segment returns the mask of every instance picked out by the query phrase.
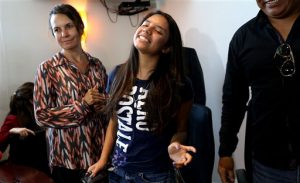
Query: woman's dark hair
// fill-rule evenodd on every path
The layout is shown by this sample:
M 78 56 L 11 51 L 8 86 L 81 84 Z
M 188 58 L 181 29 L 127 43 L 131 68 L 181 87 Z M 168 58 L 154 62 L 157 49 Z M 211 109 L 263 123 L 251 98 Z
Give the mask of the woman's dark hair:
M 17 119 L 21 126 L 26 127 L 32 127 L 32 123 L 34 127 L 35 123 L 33 103 L 33 94 L 34 84 L 31 82 L 25 82 L 25 83 L 18 87 L 18 88 L 15 92 L 11 97 L 10 102 L 10 109 L 9 114 L 17 116 Z
M 51 27 L 51 21 L 50 23 L 51 17 L 52 15 L 57 14 L 63 14 L 67 16 L 68 18 L 72 20 L 77 30 L 80 34 L 83 34 L 84 30 L 84 24 L 80 15 L 76 9 L 72 6 L 68 4 L 60 4 L 53 7 L 49 14 L 49 26 L 52 33 L 53 35 L 53 31 Z
M 168 125 L 167 122 L 174 118 L 178 109 L 181 99 L 179 92 L 182 86 L 183 74 L 182 47 L 182 43 L 180 31 L 174 19 L 168 14 L 161 11 L 154 11 L 145 16 L 140 25 L 151 16 L 156 15 L 161 15 L 168 21 L 169 37 L 165 47 L 170 50 L 166 53 L 161 52 L 161 54 L 158 63 L 154 71 L 150 77 L 150 84 L 149 90 L 143 110 L 148 112 L 146 118 L 150 129 L 154 128 L 154 131 L 160 132 Z M 111 97 L 106 109 L 110 117 L 116 109 L 118 102 L 124 95 L 129 93 L 135 81 L 139 66 L 139 60 L 138 51 L 132 43 L 131 51 L 128 60 L 120 66 L 113 83 L 110 91 Z

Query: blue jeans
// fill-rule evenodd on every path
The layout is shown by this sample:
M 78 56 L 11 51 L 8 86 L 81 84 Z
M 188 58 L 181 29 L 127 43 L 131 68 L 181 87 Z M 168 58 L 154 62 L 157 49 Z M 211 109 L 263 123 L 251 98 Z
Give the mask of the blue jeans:
M 169 171 L 160 173 L 156 173 L 132 172 L 128 172 L 121 168 L 111 168 L 113 169 L 109 170 L 109 183 L 176 183 L 174 171 Z
M 255 160 L 253 160 L 253 183 L 300 183 L 300 167 L 298 166 L 299 167 L 295 170 L 282 170 L 276 169 L 263 165 L 257 161 Z

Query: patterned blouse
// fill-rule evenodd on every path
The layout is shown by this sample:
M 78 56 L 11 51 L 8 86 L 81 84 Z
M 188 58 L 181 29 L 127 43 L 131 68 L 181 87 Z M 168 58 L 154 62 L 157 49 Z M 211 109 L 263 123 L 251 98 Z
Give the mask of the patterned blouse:
M 89 67 L 87 72 L 83 74 L 78 70 L 76 66 L 60 53 L 57 53 L 50 59 L 40 64 L 35 76 L 34 99 L 34 107 L 37 124 L 41 126 L 47 127 L 46 134 L 49 145 L 49 161 L 50 167 L 56 166 L 63 167 L 70 169 L 86 169 L 98 160 L 100 156 L 104 139 L 107 124 L 102 114 L 94 112 L 83 99 L 87 91 L 95 86 L 105 88 L 107 80 L 107 76 L 105 68 L 99 59 L 93 57 L 86 53 L 89 61 Z

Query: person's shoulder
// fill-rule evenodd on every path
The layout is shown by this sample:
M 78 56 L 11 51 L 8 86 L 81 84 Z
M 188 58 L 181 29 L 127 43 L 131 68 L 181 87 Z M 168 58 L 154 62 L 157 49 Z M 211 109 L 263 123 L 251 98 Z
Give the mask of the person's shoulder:
M 17 124 L 17 116 L 15 115 L 10 114 L 8 115 L 7 115 L 4 122 L 3 121 L 3 125 L 12 125 L 17 126 L 18 122 Z
M 258 15 L 251 19 L 246 22 L 239 27 L 233 35 L 231 40 L 230 43 L 231 47 L 237 48 L 241 49 L 240 48 L 244 46 L 245 41 L 246 41 L 251 38 L 253 38 L 253 34 L 254 35 L 260 30 L 258 29 L 260 24 L 260 15 L 261 13 L 259 11 Z
M 90 53 L 85 52 L 87 56 L 89 61 L 94 64 L 99 65 L 104 68 L 104 66 L 101 60 L 98 58 L 89 54 Z
M 238 28 L 235 33 L 234 36 L 237 36 L 247 34 L 247 33 L 252 31 L 258 28 L 258 27 L 262 22 L 263 20 L 262 19 L 264 18 L 261 11 L 259 11 L 257 15 L 251 19 L 247 21 Z
M 110 71 L 109 76 L 110 78 L 114 78 L 118 72 L 118 70 L 119 72 L 122 67 L 123 65 L 124 67 L 124 63 L 120 64 L 119 64 L 113 67 L 114 68 Z
M 252 29 L 253 26 L 255 21 L 255 18 L 253 18 L 249 20 L 240 26 L 236 31 L 234 35 L 234 36 L 238 36 L 244 34 L 245 34 L 251 29 Z
M 120 69 L 123 64 L 119 64 L 115 66 L 114 67 L 111 72 L 111 73 L 115 73 Z
M 57 53 L 55 54 L 51 57 L 48 59 L 47 59 L 40 63 L 40 67 L 46 68 L 50 67 L 54 67 L 58 65 L 61 65 L 63 61 L 62 56 L 60 53 Z
M 13 121 L 17 119 L 17 116 L 15 115 L 10 114 L 6 116 L 6 120 L 11 121 Z
M 122 64 L 117 64 L 119 65 L 114 66 L 114 68 L 110 71 L 108 77 L 109 75 L 109 80 L 112 81 L 115 77 L 117 73 L 121 67 Z
M 89 61 L 97 62 L 101 63 L 100 59 L 96 57 L 91 55 L 90 53 L 86 52 L 85 53 Z

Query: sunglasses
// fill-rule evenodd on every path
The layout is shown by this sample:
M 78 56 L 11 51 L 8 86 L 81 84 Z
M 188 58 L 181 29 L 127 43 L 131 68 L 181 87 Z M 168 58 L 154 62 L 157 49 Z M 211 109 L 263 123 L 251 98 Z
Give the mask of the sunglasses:
M 294 75 L 296 71 L 295 62 L 294 58 L 290 45 L 286 43 L 283 43 L 277 48 L 275 53 L 274 55 L 274 59 L 278 67 L 280 72 L 283 77 L 290 77 Z

